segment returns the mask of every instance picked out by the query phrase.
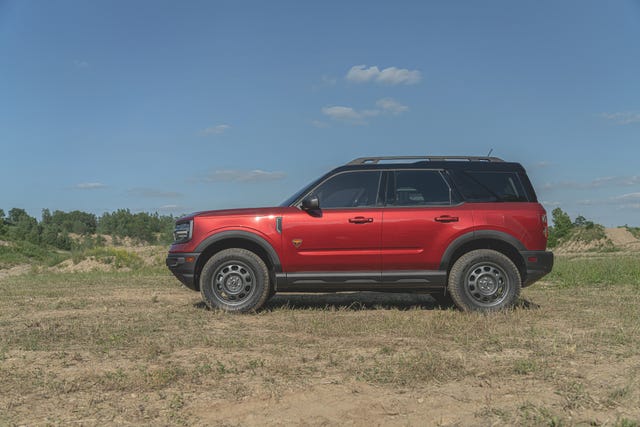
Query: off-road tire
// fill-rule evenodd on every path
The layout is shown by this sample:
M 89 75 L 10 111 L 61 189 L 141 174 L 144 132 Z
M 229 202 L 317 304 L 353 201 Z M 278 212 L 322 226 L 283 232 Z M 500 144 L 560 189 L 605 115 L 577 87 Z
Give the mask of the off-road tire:
M 457 307 L 464 311 L 495 311 L 512 307 L 518 299 L 521 288 L 521 277 L 518 268 L 507 256 L 497 251 L 486 249 L 480 249 L 471 251 L 461 256 L 454 264 L 450 271 L 447 290 Z
M 230 312 L 250 312 L 259 310 L 269 298 L 271 288 L 269 271 L 263 260 L 257 255 L 251 251 L 239 248 L 231 248 L 219 252 L 212 256 L 205 264 L 200 275 L 200 289 L 203 300 L 209 308 L 222 310 Z

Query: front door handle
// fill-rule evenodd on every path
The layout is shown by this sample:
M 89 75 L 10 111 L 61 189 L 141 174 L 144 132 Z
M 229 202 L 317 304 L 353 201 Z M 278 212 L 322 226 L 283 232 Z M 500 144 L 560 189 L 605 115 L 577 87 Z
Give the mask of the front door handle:
M 443 215 L 438 217 L 437 218 L 436 216 L 435 221 L 443 223 L 459 222 L 459 218 L 457 217 L 447 215 Z
M 373 218 L 368 218 L 360 216 L 352 218 L 349 219 L 350 224 L 351 223 L 358 224 L 369 223 L 373 222 Z

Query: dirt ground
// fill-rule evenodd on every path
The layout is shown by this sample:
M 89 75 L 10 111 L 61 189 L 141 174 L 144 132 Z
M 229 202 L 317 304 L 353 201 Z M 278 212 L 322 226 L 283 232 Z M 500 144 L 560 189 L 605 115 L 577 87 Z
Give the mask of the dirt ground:
M 524 290 L 519 307 L 509 312 L 481 315 L 437 307 L 428 295 L 379 294 L 373 293 L 275 295 L 266 310 L 254 315 L 232 315 L 206 310 L 197 294 L 180 287 L 172 277 L 160 273 L 92 273 L 23 275 L 0 280 L 0 425 L 212 425 L 216 426 L 437 425 L 636 425 L 640 419 L 640 294 L 635 286 L 563 288 L 545 282 Z

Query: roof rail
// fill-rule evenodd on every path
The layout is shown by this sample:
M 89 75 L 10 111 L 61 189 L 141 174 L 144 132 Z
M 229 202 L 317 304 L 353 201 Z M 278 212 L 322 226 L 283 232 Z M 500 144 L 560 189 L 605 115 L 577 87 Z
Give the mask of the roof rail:
M 381 161 L 410 160 L 423 161 L 470 161 L 493 162 L 504 162 L 503 159 L 496 157 L 468 156 L 383 156 L 381 157 L 363 157 L 355 159 L 346 164 L 349 165 L 377 164 Z

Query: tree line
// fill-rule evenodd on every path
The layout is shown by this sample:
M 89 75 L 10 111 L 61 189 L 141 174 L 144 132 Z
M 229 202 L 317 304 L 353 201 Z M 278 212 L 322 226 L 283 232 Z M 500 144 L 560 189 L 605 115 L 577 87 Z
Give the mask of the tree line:
M 57 210 L 52 212 L 48 209 L 43 209 L 41 222 L 29 215 L 24 209 L 14 208 L 6 213 L 0 208 L 0 239 L 16 241 L 25 241 L 35 244 L 43 244 L 70 251 L 75 243 L 70 234 L 86 237 L 96 234 L 112 236 L 115 240 L 128 237 L 137 241 L 152 244 L 167 244 L 171 242 L 175 219 L 173 216 L 145 213 L 132 213 L 127 209 L 120 209 L 112 213 L 107 212 L 98 217 L 94 214 L 76 210 L 69 212 Z M 600 231 L 603 227 L 588 220 L 582 216 L 578 216 L 574 222 L 561 208 L 555 208 L 552 212 L 553 226 L 549 227 L 549 237 L 548 246 L 552 248 L 578 230 L 595 230 Z
M 95 234 L 112 236 L 115 240 L 128 237 L 137 241 L 151 244 L 170 243 L 175 220 L 173 216 L 160 215 L 156 213 L 132 213 L 127 209 L 122 209 L 109 213 L 105 213 L 98 217 L 94 214 L 76 210 L 69 212 L 57 210 L 52 212 L 48 209 L 43 209 L 41 222 L 29 215 L 24 209 L 13 208 L 6 213 L 0 208 L 0 239 L 15 241 L 25 241 L 39 245 L 46 245 L 65 250 L 71 250 L 74 244 L 71 234 L 88 238 Z

